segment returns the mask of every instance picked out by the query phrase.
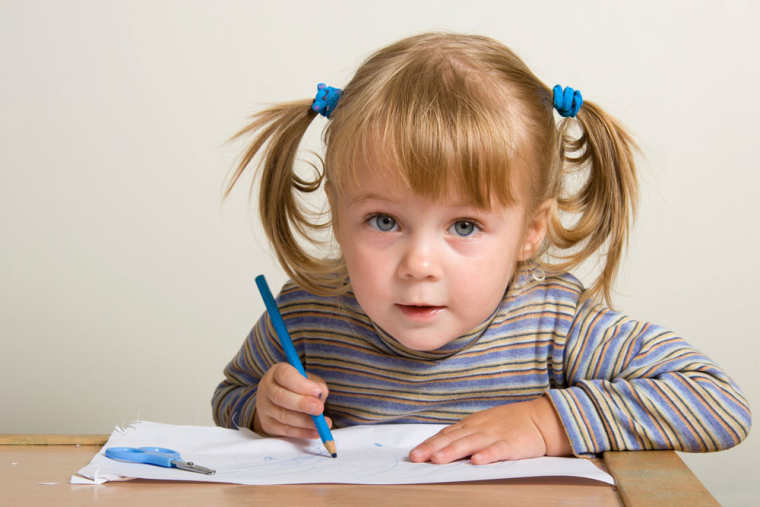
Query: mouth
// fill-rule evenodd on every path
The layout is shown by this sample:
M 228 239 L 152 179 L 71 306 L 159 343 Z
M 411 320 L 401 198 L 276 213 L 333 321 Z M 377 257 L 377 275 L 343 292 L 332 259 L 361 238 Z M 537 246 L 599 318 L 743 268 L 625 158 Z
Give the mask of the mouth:
M 423 305 L 412 305 L 396 304 L 396 307 L 406 316 L 415 320 L 426 320 L 430 319 L 447 307 L 443 306 Z

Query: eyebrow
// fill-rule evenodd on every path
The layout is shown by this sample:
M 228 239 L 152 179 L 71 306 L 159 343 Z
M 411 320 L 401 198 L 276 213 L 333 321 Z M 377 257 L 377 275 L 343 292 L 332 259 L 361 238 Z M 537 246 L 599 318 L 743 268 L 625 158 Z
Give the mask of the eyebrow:
M 354 198 L 350 200 L 349 205 L 351 206 L 355 205 L 360 204 L 366 201 L 371 200 L 392 201 L 392 199 L 389 199 L 385 196 L 375 193 L 367 193 L 365 194 L 361 194 Z
M 353 206 L 361 204 L 366 201 L 375 200 L 391 203 L 395 202 L 394 199 L 388 197 L 388 196 L 370 192 L 371 193 L 360 194 L 349 201 L 349 206 Z M 482 209 L 471 202 L 458 201 L 460 202 L 447 203 L 447 205 L 453 208 L 460 208 L 465 210 L 482 211 Z

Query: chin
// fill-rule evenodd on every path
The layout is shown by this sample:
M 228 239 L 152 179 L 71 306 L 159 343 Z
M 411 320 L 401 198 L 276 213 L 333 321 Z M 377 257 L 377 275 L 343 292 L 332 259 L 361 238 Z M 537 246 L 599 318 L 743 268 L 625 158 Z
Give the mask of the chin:
M 420 338 L 406 339 L 397 339 L 403 346 L 416 351 L 427 352 L 436 350 L 442 347 L 457 337 L 442 340 L 438 337 L 434 339 L 432 338 L 418 337 Z

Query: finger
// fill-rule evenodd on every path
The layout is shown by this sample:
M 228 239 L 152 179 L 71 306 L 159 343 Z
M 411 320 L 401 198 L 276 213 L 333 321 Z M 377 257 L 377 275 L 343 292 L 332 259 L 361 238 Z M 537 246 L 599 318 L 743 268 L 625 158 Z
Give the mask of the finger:
M 269 421 L 275 421 L 280 424 L 307 429 L 315 429 L 314 423 L 311 415 L 302 412 L 290 410 L 270 403 L 264 403 L 256 409 L 260 412 L 261 423 L 263 428 L 268 431 L 266 424 Z
M 322 413 L 324 409 L 324 405 L 322 401 L 312 396 L 305 396 L 289 390 L 277 384 L 273 384 L 265 393 L 267 400 L 274 406 L 280 409 L 314 415 L 318 415 Z
M 524 434 L 509 438 L 494 439 L 492 443 L 473 454 L 471 460 L 473 464 L 485 464 L 497 461 L 523 459 L 536 457 L 540 457 L 546 455 L 546 447 L 542 439 Z
M 433 453 L 430 457 L 431 463 L 442 464 L 447 463 L 470 456 L 489 446 L 493 443 L 493 438 L 481 433 L 472 433 L 450 442 L 449 444 Z
M 267 419 L 262 422 L 262 426 L 268 435 L 277 436 L 297 438 L 306 438 L 310 439 L 320 437 L 312 423 L 310 427 L 294 426 L 283 423 L 274 419 Z
M 524 455 L 518 454 L 516 447 L 503 440 L 499 440 L 484 448 L 472 454 L 471 459 L 471 464 L 478 465 L 487 464 L 499 461 L 519 459 L 530 457 L 536 457 L 529 454 Z
M 453 441 L 460 439 L 471 433 L 471 431 L 461 426 L 455 425 L 448 426 L 437 433 L 420 444 L 411 451 L 409 457 L 412 462 L 424 462 L 430 460 L 432 455 L 449 445 Z
M 460 430 L 464 427 L 463 426 L 461 422 L 453 424 L 452 424 L 445 427 L 438 431 L 435 436 L 440 435 L 446 435 L 455 432 L 462 431 Z
M 256 418 L 256 422 L 259 428 L 267 435 L 275 435 L 272 431 L 280 426 L 284 426 L 292 428 L 299 428 L 308 431 L 317 431 L 312 417 L 308 415 L 290 411 L 274 408 L 275 409 L 263 410 L 257 409 Z M 332 428 L 333 422 L 331 418 L 325 416 L 325 420 L 329 428 Z M 314 435 L 319 436 L 318 432 Z
M 273 430 L 281 425 L 309 430 L 316 430 L 313 417 L 310 415 L 288 410 L 274 405 L 267 401 L 260 401 L 257 405 L 256 409 L 255 424 L 254 431 L 268 435 L 274 435 Z M 332 428 L 333 422 L 331 418 L 325 416 L 325 420 L 329 428 Z
M 323 391 L 323 387 L 318 383 L 308 379 L 302 375 L 298 370 L 289 364 L 285 363 L 279 363 L 273 367 L 273 378 L 275 383 L 291 391 L 303 395 L 312 396 L 318 398 Z

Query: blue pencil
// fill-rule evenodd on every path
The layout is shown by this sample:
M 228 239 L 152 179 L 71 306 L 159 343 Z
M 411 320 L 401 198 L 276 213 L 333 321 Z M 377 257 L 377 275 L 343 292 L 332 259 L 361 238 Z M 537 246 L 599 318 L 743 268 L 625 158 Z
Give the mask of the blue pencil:
M 278 338 L 284 350 L 289 364 L 296 368 L 305 378 L 307 376 L 290 337 L 281 315 L 264 276 L 259 274 L 255 279 L 256 284 L 263 299 Z M 336 449 L 333 437 L 322 413 L 316 416 L 312 416 L 315 426 L 324 445 L 332 457 L 337 457 Z

